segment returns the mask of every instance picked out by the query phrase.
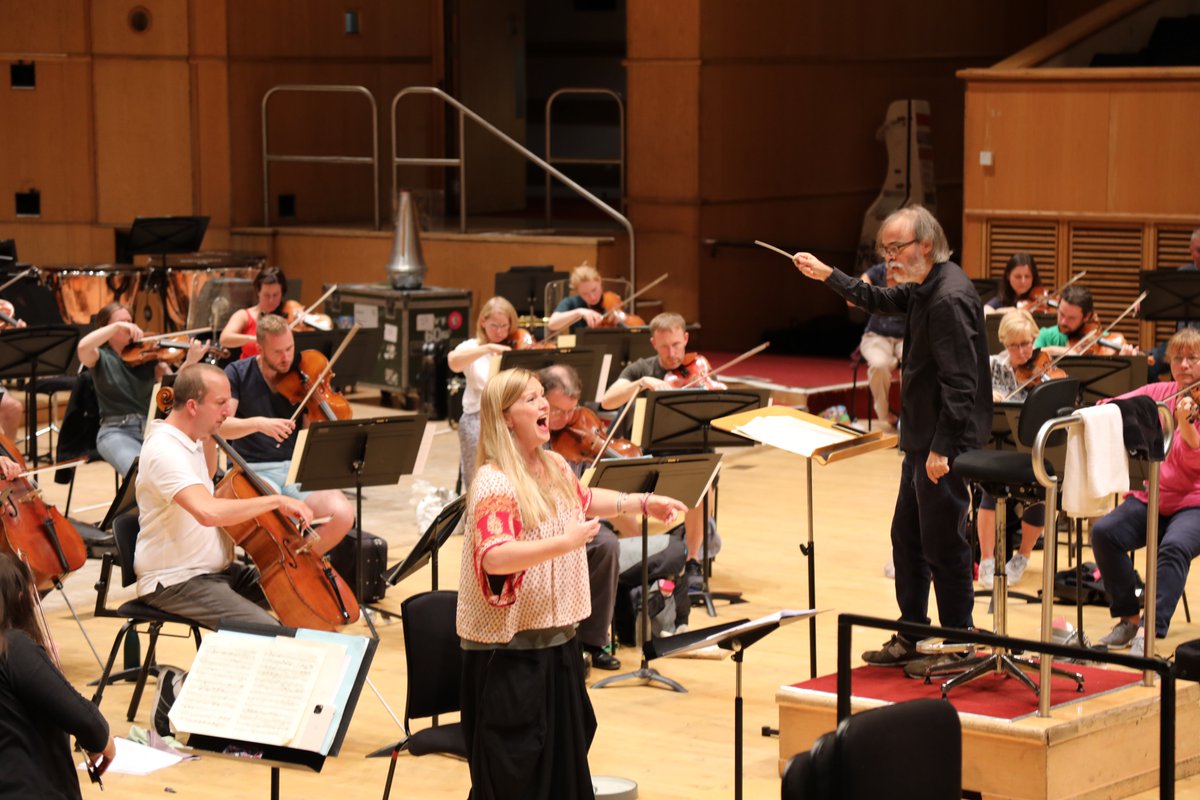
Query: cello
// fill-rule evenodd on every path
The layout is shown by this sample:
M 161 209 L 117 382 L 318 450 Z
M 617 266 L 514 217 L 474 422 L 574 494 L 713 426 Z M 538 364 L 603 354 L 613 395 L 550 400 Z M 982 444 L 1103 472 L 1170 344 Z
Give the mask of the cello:
M 271 511 L 241 523 L 223 527 L 224 532 L 251 557 L 260 573 L 260 585 L 272 608 L 285 626 L 332 631 L 359 618 L 359 607 L 352 591 L 326 558 L 318 555 L 312 549 L 319 536 L 311 529 L 304 529 L 278 511 Z M 219 435 L 214 434 L 213 439 L 234 464 L 215 489 L 214 496 L 227 499 L 249 499 L 277 493 L 251 470 L 239 454 Z
M 0 550 L 6 550 L 13 553 L 28 565 L 33 573 L 38 590 L 43 592 L 60 587 L 63 577 L 83 566 L 87 556 L 86 546 L 76 528 L 53 506 L 48 505 L 42 500 L 40 488 L 27 477 L 18 477 L 0 482 L 4 487 L 0 494 Z M 0 454 L 12 459 L 25 473 L 26 465 L 15 444 L 0 434 Z

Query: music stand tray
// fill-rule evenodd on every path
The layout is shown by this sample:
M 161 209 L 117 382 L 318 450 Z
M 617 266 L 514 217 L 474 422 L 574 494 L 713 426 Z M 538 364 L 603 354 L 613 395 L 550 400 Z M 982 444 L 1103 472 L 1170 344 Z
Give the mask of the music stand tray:
M 735 800 L 742 800 L 743 754 L 743 726 L 742 665 L 744 653 L 749 647 L 781 626 L 789 624 L 805 617 L 813 619 L 818 612 L 814 610 L 783 610 L 754 620 L 743 619 L 648 642 L 644 645 L 645 657 L 649 659 L 682 654 L 713 645 L 732 652 L 732 659 L 736 665 L 734 708 L 734 744 Z
M 356 576 L 355 585 L 356 598 L 363 598 L 362 521 L 362 487 L 368 486 L 395 485 L 404 474 L 417 474 L 422 470 L 432 443 L 432 430 L 423 414 L 414 415 L 314 422 L 298 436 L 286 483 L 297 483 L 306 491 L 354 487 L 358 536 L 355 545 Z M 369 614 L 362 614 L 375 638 L 379 638 Z
M 706 450 L 716 447 L 743 447 L 755 444 L 743 437 L 719 429 L 713 430 L 712 421 L 742 412 L 769 406 L 769 390 L 761 388 L 714 391 L 701 389 L 650 391 L 638 399 L 635 405 L 631 439 L 647 453 L 661 454 Z
M 465 512 L 466 495 L 461 495 L 449 502 L 428 527 L 405 559 L 384 573 L 384 580 L 390 585 L 394 586 L 417 571 L 428 562 L 432 564 L 431 591 L 438 590 L 438 553 L 441 547 L 451 536 Z
M 1147 357 L 1143 355 L 1137 356 L 1064 356 L 1058 364 L 1069 377 L 1080 381 L 1081 399 L 1084 405 L 1091 405 L 1099 400 L 1123 394 L 1144 385 L 1147 372 Z
M 209 216 L 167 216 L 163 217 L 136 217 L 129 231 L 129 244 L 131 255 L 160 255 L 164 257 L 162 266 L 166 266 L 166 255 L 170 254 L 191 253 L 199 251 L 206 232 L 209 221 Z
M 742 436 L 804 457 L 806 462 L 807 518 L 807 541 L 799 546 L 808 566 L 808 602 L 811 608 L 816 606 L 813 492 L 813 461 L 824 466 L 876 450 L 895 447 L 899 439 L 894 435 L 876 431 L 864 433 L 812 414 L 783 406 L 773 406 L 755 411 L 748 411 L 713 421 L 713 426 L 732 435 Z M 810 617 L 810 677 L 816 678 L 817 665 L 815 617 Z
M 574 348 L 570 349 L 536 349 L 510 350 L 492 359 L 492 376 L 500 371 L 513 368 L 523 368 L 535 373 L 548 366 L 563 365 L 572 367 L 579 376 L 584 399 L 599 402 L 608 385 L 612 359 L 610 354 L 599 348 Z
M 1146 270 L 1139 273 L 1140 291 L 1149 292 L 1141 305 L 1138 315 L 1140 319 L 1154 321 L 1189 321 L 1200 320 L 1200 270 Z
M 650 492 L 675 498 L 691 508 L 701 503 L 716 476 L 722 456 L 710 453 L 663 457 L 642 457 L 623 459 L 606 459 L 585 471 L 582 481 L 586 486 L 634 494 Z M 648 559 L 648 519 L 642 518 L 642 584 L 641 621 L 638 645 L 642 653 L 640 667 L 634 671 L 606 678 L 594 684 L 592 688 L 603 688 L 628 680 L 640 680 L 647 684 L 656 681 L 678 692 L 687 692 L 682 685 L 650 668 L 644 649 L 644 638 L 650 635 L 648 606 L 649 590 Z
M 65 375 L 76 356 L 76 347 L 80 337 L 79 329 L 71 325 L 53 325 L 43 327 L 10 329 L 0 333 L 0 379 L 29 378 L 26 393 L 26 429 L 29 434 L 28 463 L 35 468 L 39 465 L 37 436 L 32 434 L 37 431 L 37 403 L 32 401 L 36 396 L 38 375 Z

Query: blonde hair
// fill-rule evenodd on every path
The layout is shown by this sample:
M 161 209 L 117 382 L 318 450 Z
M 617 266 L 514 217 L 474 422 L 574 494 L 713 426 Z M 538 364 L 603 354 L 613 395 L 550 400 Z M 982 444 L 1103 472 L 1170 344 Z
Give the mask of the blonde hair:
M 1166 356 L 1169 362 L 1185 352 L 1195 355 L 1200 355 L 1200 330 L 1192 328 L 1186 328 L 1177 332 L 1171 337 L 1166 346 Z
M 677 330 L 686 330 L 686 322 L 682 316 L 673 312 L 661 312 L 650 320 L 649 327 L 652 335 L 658 331 Z
M 1027 310 L 1014 309 L 1004 314 L 999 325 L 998 336 L 1001 343 L 1007 345 L 1011 336 L 1025 333 L 1036 336 L 1038 332 L 1038 327 L 1032 315 Z
M 258 321 L 255 335 L 257 343 L 262 350 L 269 337 L 282 335 L 291 330 L 289 322 L 282 317 L 275 314 L 262 314 Z
M 505 297 L 494 296 L 485 302 L 478 316 L 476 330 L 476 341 L 480 344 L 487 344 L 489 340 L 485 327 L 485 321 L 495 313 L 504 313 L 508 318 L 510 335 L 518 329 L 517 314 L 512 304 Z
M 480 406 L 480 434 L 477 463 L 490 464 L 505 475 L 514 487 L 523 526 L 530 528 L 536 527 L 553 515 L 558 502 L 572 502 L 576 493 L 574 484 L 562 467 L 545 449 L 539 449 L 537 453 L 547 478 L 546 487 L 539 486 L 537 479 L 530 470 L 524 457 L 517 451 L 512 434 L 505 422 L 504 413 L 518 401 L 525 392 L 531 380 L 536 381 L 538 377 L 530 371 L 518 368 L 502 371 L 490 379 L 483 389 Z
M 584 263 L 574 268 L 570 274 L 569 285 L 571 290 L 574 292 L 581 283 L 594 281 L 599 282 L 602 280 L 598 271 L 593 267 L 584 262 Z

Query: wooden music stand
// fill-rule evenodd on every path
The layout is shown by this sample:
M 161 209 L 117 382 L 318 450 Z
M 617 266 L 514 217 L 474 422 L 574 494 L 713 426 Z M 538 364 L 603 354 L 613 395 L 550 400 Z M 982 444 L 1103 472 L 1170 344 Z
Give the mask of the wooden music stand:
M 783 406 L 772 406 L 712 420 L 712 425 L 720 430 L 803 456 L 806 462 L 807 516 L 807 542 L 800 545 L 800 550 L 807 560 L 808 572 L 808 606 L 816 608 L 813 494 L 813 461 L 825 465 L 848 459 L 873 451 L 897 446 L 898 437 L 878 431 L 865 433 L 806 412 Z M 816 619 L 810 617 L 810 677 L 815 678 L 817 671 L 816 638 Z

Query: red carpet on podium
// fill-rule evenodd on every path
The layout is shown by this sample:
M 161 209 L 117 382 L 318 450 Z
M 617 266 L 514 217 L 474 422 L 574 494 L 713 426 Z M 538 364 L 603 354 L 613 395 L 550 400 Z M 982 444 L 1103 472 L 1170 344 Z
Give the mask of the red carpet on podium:
M 970 713 L 1014 721 L 1038 711 L 1038 698 L 1025 686 L 1013 678 L 990 674 L 949 692 L 949 701 L 961 713 Z M 940 685 L 936 682 L 927 685 L 921 680 L 907 678 L 902 669 L 894 667 L 862 666 L 852 670 L 851 692 L 854 697 L 897 702 L 921 698 L 940 698 Z M 1055 708 L 1082 700 L 1089 699 L 1112 690 L 1140 682 L 1142 673 L 1073 665 L 1061 665 L 1084 676 L 1084 692 L 1077 692 L 1073 679 L 1054 676 L 1052 680 L 1051 699 Z M 792 685 L 798 688 L 837 695 L 836 673 Z

